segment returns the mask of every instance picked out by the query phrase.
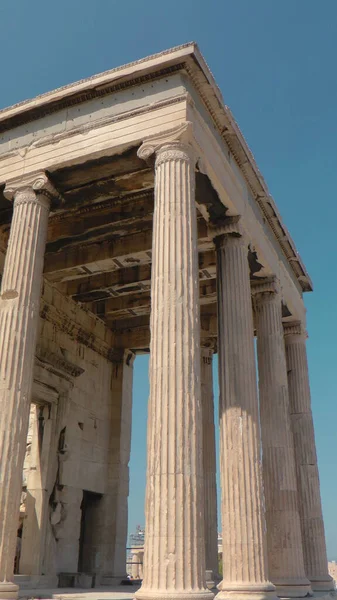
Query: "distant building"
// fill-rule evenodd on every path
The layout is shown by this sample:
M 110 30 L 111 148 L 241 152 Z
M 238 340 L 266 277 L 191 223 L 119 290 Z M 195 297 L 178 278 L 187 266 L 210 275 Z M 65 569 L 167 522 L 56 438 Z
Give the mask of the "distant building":
M 335 561 L 329 561 L 328 564 L 328 570 L 331 577 L 333 578 L 335 586 L 336 588 L 337 578 L 337 562 Z
M 134 579 L 142 579 L 143 575 L 143 563 L 144 549 L 145 529 L 138 525 L 135 532 L 129 535 L 129 546 L 127 552 L 127 574 Z
M 129 544 L 130 548 L 135 547 L 144 547 L 145 529 L 140 526 L 141 525 L 137 525 L 136 530 L 135 532 L 129 535 Z

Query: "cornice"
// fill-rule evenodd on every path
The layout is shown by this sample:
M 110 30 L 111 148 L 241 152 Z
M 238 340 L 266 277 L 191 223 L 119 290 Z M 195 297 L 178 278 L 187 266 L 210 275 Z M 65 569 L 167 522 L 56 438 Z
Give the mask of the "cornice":
M 47 93 L 37 97 L 36 100 L 41 100 L 39 107 L 34 104 L 30 107 L 31 101 L 26 101 L 17 104 L 12 107 L 0 111 L 0 133 L 4 132 L 52 114 L 79 104 L 114 93 L 168 76 L 185 68 L 183 63 L 178 63 L 166 68 L 162 68 L 152 72 L 133 78 L 128 78 L 126 81 L 87 90 L 69 95 L 46 104 L 43 104 L 43 100 L 48 100 L 48 96 L 56 93 L 60 93 L 64 90 L 70 90 L 73 84 Z M 8 112 L 12 109 L 26 109 L 17 114 L 9 115 L 6 120 L 6 111 Z M 83 80 L 83 84 L 95 80 L 95 76 L 91 79 Z M 132 66 L 133 62 L 126 66 Z
M 84 93 L 97 92 L 100 88 L 103 92 L 107 89 L 109 94 L 112 91 L 110 87 L 120 72 L 138 68 L 146 65 L 146 63 L 153 62 L 166 57 L 171 54 L 173 55 L 179 53 L 183 59 L 185 55 L 190 54 L 196 47 L 195 42 L 189 42 L 131 62 L 106 71 L 57 88 L 39 95 L 32 99 L 25 100 L 0 110 L 0 121 L 13 117 L 21 110 L 34 108 L 38 105 L 46 104 L 50 98 L 55 99 L 67 97 L 69 101 L 74 100 L 76 104 L 77 97 L 73 97 L 73 93 Z M 119 89 L 123 89 L 130 80 L 120 82 L 114 85 Z M 180 63 L 171 65 L 171 70 L 179 70 Z M 161 70 L 161 76 L 167 70 L 164 66 Z M 97 89 L 95 83 L 102 83 Z M 135 85 L 139 84 L 138 77 Z M 83 102 L 82 98 L 79 102 Z

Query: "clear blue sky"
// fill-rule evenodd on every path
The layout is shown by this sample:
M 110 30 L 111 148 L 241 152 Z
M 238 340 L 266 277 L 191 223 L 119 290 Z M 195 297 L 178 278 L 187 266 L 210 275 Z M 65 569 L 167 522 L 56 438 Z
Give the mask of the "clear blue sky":
M 225 101 L 231 108 L 250 146 L 314 282 L 315 292 L 306 296 L 309 335 L 308 351 L 329 558 L 337 558 L 337 524 L 336 511 L 337 481 L 336 458 L 337 395 L 336 391 L 337 355 L 337 284 L 336 280 L 337 184 L 337 86 L 336 67 L 337 45 L 337 0 L 285 0 L 278 2 L 271 0 L 123 0 L 0 0 L 0 108 L 43 92 L 187 41 L 197 41 L 222 91 Z M 137 358 L 135 366 L 134 420 L 131 471 L 130 528 L 143 523 L 143 499 L 145 474 L 145 438 L 147 393 L 147 358 Z

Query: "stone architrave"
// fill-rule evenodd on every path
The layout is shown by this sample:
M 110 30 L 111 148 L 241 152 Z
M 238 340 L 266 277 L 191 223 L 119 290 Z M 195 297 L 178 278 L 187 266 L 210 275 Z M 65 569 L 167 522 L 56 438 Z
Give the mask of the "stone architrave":
M 287 365 L 290 408 L 290 415 L 294 444 L 300 518 L 302 534 L 305 571 L 314 591 L 330 591 L 334 589 L 333 579 L 328 572 L 328 565 L 320 491 L 319 477 L 311 402 L 306 347 L 306 333 L 300 322 L 286 324 L 284 328 Z
M 145 510 L 146 526 L 143 585 L 136 594 L 137 599 L 172 599 L 176 598 L 208 600 L 214 597 L 205 585 L 205 556 L 203 504 L 202 442 L 202 424 L 200 374 L 200 342 L 197 227 L 195 195 L 195 159 L 193 149 L 189 142 L 190 124 L 186 123 L 162 136 L 145 141 L 137 154 L 144 159 L 155 153 L 155 205 L 153 222 L 152 271 L 151 291 L 152 299 L 151 324 L 150 393 L 148 413 L 148 439 L 147 480 Z
M 255 304 L 259 382 L 259 392 L 263 455 L 263 473 L 266 511 L 268 560 L 269 566 L 269 577 L 276 587 L 277 595 L 284 597 L 305 597 L 311 592 L 310 583 L 305 574 L 304 566 L 295 469 L 293 441 L 290 423 L 288 389 L 281 307 L 281 299 L 275 279 L 254 283 L 253 288 Z
M 216 478 L 216 458 L 215 435 L 214 410 L 213 381 L 213 355 L 214 351 L 212 347 L 201 347 L 201 388 L 202 412 L 203 454 L 204 495 L 205 547 L 206 579 L 208 587 L 212 588 L 219 579 L 218 570 L 218 545 L 217 522 L 217 501 Z
M 18 586 L 12 583 L 23 469 L 29 420 L 29 415 L 34 362 L 45 248 L 50 204 L 51 187 L 45 175 L 41 173 L 32 180 L 15 182 L 5 188 L 6 197 L 14 200 L 14 208 L 1 288 L 0 306 L 0 491 L 0 595 L 2 599 L 17 597 Z
M 248 245 L 237 218 L 232 218 L 220 229 L 214 231 L 217 254 L 218 336 L 218 353 L 220 400 L 220 472 L 222 487 L 222 507 L 223 579 L 219 585 L 218 600 L 228 600 L 229 595 L 238 599 L 251 598 L 260 600 L 275 597 L 275 587 L 268 579 L 263 490 L 261 468 L 261 449 L 254 347 L 254 335 L 248 257 Z

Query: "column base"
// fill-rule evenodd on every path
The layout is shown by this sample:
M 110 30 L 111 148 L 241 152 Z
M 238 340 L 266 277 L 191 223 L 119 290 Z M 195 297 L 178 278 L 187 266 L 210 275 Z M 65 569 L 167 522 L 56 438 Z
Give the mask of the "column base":
M 210 570 L 206 570 L 205 574 L 206 584 L 207 588 L 210 590 L 216 590 L 217 586 L 221 580 L 221 578 L 218 573 L 213 572 L 215 571 Z
M 312 589 L 309 580 L 305 578 L 306 579 L 300 580 L 294 580 L 288 579 L 283 581 L 281 580 L 273 580 L 276 590 L 276 596 L 284 598 L 302 598 L 312 595 Z
M 313 592 L 307 596 L 305 597 L 307 598 L 311 598 L 314 600 L 336 600 L 337 596 L 336 590 L 332 590 L 331 592 Z M 278 600 L 288 600 L 288 598 L 283 598 L 278 596 Z M 296 600 L 293 597 L 292 600 Z M 301 600 L 300 598 L 297 600 Z
M 277 596 L 275 590 L 275 586 L 269 582 L 255 584 L 250 582 L 238 584 L 228 584 L 222 581 L 218 586 L 219 592 L 216 597 L 217 600 L 269 600 L 273 599 L 276 600 Z
M 312 590 L 315 592 L 324 591 L 335 591 L 333 578 L 328 575 L 322 578 L 316 577 L 309 578 L 311 583 Z
M 19 586 L 17 585 L 12 582 L 0 582 L 0 600 L 10 600 L 14 599 L 16 600 L 18 597 Z
M 214 595 L 211 591 L 207 589 L 201 590 L 187 590 L 177 591 L 145 589 L 141 587 L 135 594 L 135 598 L 138 600 L 205 600 L 213 600 Z

